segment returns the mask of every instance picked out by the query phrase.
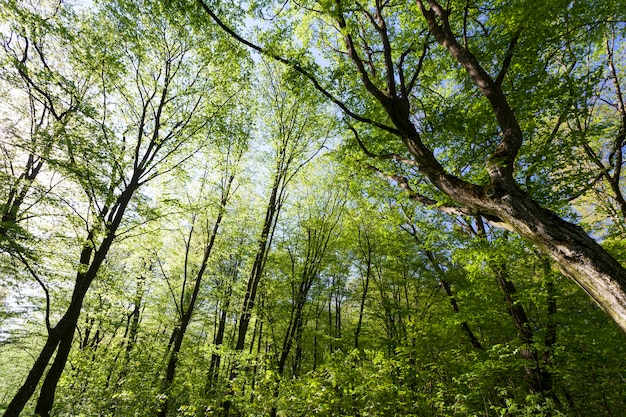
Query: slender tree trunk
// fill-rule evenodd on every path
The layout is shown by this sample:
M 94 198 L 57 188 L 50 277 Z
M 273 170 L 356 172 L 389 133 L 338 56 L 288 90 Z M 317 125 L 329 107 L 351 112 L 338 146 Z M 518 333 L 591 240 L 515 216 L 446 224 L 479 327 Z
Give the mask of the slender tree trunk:
M 238 268 L 241 260 L 237 260 L 234 263 L 230 263 L 225 273 L 226 285 L 221 303 L 216 304 L 216 315 L 220 315 L 215 326 L 213 341 L 213 345 L 219 349 L 223 343 L 225 334 L 227 317 L 231 302 L 232 291 L 239 274 Z M 210 390 L 215 387 L 219 375 L 221 360 L 221 354 L 218 352 L 213 352 L 211 356 L 211 360 L 205 386 L 205 394 L 209 393 Z
M 387 338 L 390 342 L 388 345 L 389 353 L 391 354 L 398 340 L 398 334 L 396 324 L 396 318 L 394 313 L 392 310 L 392 304 L 390 300 L 390 296 L 387 294 L 385 282 L 383 280 L 384 274 L 381 267 L 377 265 L 377 278 L 375 278 L 376 285 L 379 291 L 380 300 L 380 304 L 384 312 L 384 327 Z
M 18 215 L 27 195 L 31 189 L 33 184 L 43 165 L 43 158 L 30 153 L 27 160 L 26 165 L 13 187 L 9 189 L 8 195 L 5 203 L 0 206 L 1 210 L 0 223 L 0 236 L 10 236 L 9 230 L 17 225 L 19 221 Z M 51 146 L 47 146 L 43 151 L 43 155 L 47 156 L 50 150 Z
M 137 286 L 135 298 L 133 304 L 133 310 L 129 318 L 126 331 L 125 330 L 126 351 L 125 356 L 127 362 L 133 348 L 137 341 L 141 311 L 146 281 L 146 277 L 142 275 L 137 278 Z
M 230 294 L 228 294 L 224 304 L 221 309 L 218 327 L 214 338 L 213 343 L 216 348 L 220 348 L 223 343 L 226 325 L 227 311 L 230 304 Z M 209 370 L 207 377 L 205 393 L 208 393 L 209 389 L 215 386 L 219 373 L 221 358 L 221 354 L 214 352 L 211 356 L 211 360 Z
M 318 341 L 317 334 L 319 330 L 319 326 L 320 316 L 323 312 L 323 308 L 320 304 L 319 299 L 316 306 L 315 319 L 315 330 L 313 344 L 313 361 L 312 370 L 315 371 L 317 370 L 318 347 Z
M 517 331 L 519 340 L 522 346 L 520 353 L 522 358 L 531 360 L 534 366 L 525 366 L 524 368 L 528 387 L 531 392 L 539 393 L 543 393 L 550 390 L 549 381 L 551 381 L 551 377 L 548 371 L 541 365 L 538 352 L 534 346 L 534 335 L 526 312 L 523 306 L 518 301 L 516 295 L 517 291 L 515 286 L 511 280 L 506 265 L 502 262 L 489 262 L 488 265 L 495 275 L 498 284 L 502 291 L 508 306 L 508 310 L 509 314 L 513 320 Z M 478 231 L 478 236 L 486 238 L 486 229 L 482 219 L 479 215 L 476 219 Z
M 55 327 L 49 331 L 47 339 L 39 356 L 28 375 L 25 381 L 16 394 L 5 411 L 4 417 L 18 417 L 32 395 L 44 372 L 57 346 L 64 340 L 63 349 L 70 349 L 75 327 L 78 320 L 84 299 L 89 288 L 106 257 L 111 246 L 126 209 L 134 192 L 138 187 L 135 177 L 124 192 L 120 195 L 116 209 L 106 235 L 90 261 L 92 250 L 88 243 L 81 252 L 80 265 L 88 269 L 84 272 L 78 272 L 71 301 L 66 311 Z M 46 377 L 45 383 L 42 387 L 42 395 L 44 399 L 38 408 L 38 412 L 43 416 L 49 416 L 55 391 L 59 379 L 65 366 L 67 355 L 63 351 L 50 378 Z M 65 337 L 67 331 L 71 332 Z
M 279 208 L 278 196 L 279 184 L 277 180 L 272 188 L 272 191 L 268 205 L 262 231 L 250 276 L 248 281 L 241 314 L 238 327 L 238 335 L 235 349 L 239 351 L 244 350 L 246 336 L 248 329 L 259 283 L 262 275 L 268 250 L 268 244 L 271 239 L 270 232 L 273 228 Z
M 335 319 L 336 337 L 341 340 L 342 336 L 342 314 L 341 310 L 342 308 L 342 304 L 341 295 L 338 289 L 335 295 Z
M 172 335 L 173 343 L 169 355 L 165 378 L 163 384 L 163 392 L 166 394 L 165 399 L 157 413 L 158 417 L 166 417 L 169 402 L 167 395 L 174 380 L 180 351 L 185 334 L 192 317 L 201 286 L 203 277 L 225 212 L 227 203 L 230 196 L 230 190 L 235 177 L 231 174 L 228 178 L 226 187 L 223 191 L 218 214 L 207 242 L 199 269 L 194 280 L 194 284 L 188 305 L 184 306 L 181 302 L 181 316 L 178 324 Z M 191 235 L 187 244 L 191 246 Z M 184 286 L 182 291 L 185 291 Z
M 227 309 L 229 308 L 230 300 L 227 300 L 220 313 L 219 325 L 213 341 L 214 346 L 218 348 L 222 346 L 225 332 L 227 313 Z M 211 356 L 211 360 L 207 380 L 207 392 L 210 387 L 214 387 L 218 377 L 221 359 L 221 355 L 215 351 Z
M 472 346 L 476 349 L 480 350 L 484 350 L 482 345 L 470 327 L 467 321 L 463 321 L 460 325 L 463 331 L 466 335 Z M 460 311 L 455 297 L 452 292 L 450 283 L 446 280 L 440 278 L 440 282 L 449 300 L 454 313 L 459 313 Z
M 264 322 L 261 318 L 257 318 L 254 325 L 252 341 L 251 340 L 249 352 L 251 356 L 255 349 L 255 340 L 256 342 L 256 351 L 257 357 L 261 352 L 262 342 L 263 338 Z M 250 395 L 249 402 L 252 404 L 254 401 L 254 392 L 256 385 L 257 378 L 257 374 L 259 366 L 257 362 L 255 362 L 252 369 L 252 376 L 250 384 Z M 263 292 L 260 297 L 260 310 L 263 311 L 265 304 L 265 298 Z M 242 393 L 245 391 L 245 387 L 246 381 L 243 381 Z
M 439 278 L 439 281 L 447 296 L 453 311 L 457 315 L 460 311 L 456 298 L 453 293 L 449 282 L 445 278 L 445 272 L 442 268 L 436 261 L 434 256 L 431 251 L 427 250 L 425 252 L 429 260 L 436 270 Z M 482 345 L 470 327 L 467 321 L 463 321 L 461 324 L 462 329 L 473 347 L 479 350 L 484 350 Z
M 546 299 L 547 315 L 546 332 L 544 341 L 543 364 L 542 368 L 544 372 L 542 376 L 543 390 L 549 394 L 558 404 L 558 397 L 552 393 L 553 389 L 553 379 L 548 367 L 553 364 L 553 357 L 557 339 L 557 324 L 555 320 L 555 316 L 557 312 L 556 293 L 553 278 L 553 274 L 550 267 L 549 261 L 545 258 L 544 265 L 544 278 L 546 281 L 546 291 L 547 301 Z
M 293 307 L 289 325 L 283 341 L 281 352 L 278 363 L 278 375 L 283 376 L 285 365 L 289 356 L 295 336 L 300 332 L 303 325 L 303 311 L 308 291 L 308 288 L 302 290 L 297 297 L 296 303 Z
M 301 283 L 299 291 L 295 301 L 295 304 L 292 308 L 289 324 L 284 338 L 280 356 L 277 365 L 277 373 L 281 378 L 284 374 L 285 366 L 291 350 L 292 345 L 296 335 L 300 332 L 303 324 L 302 319 L 303 310 L 306 300 L 306 298 L 310 284 L 307 287 L 306 283 Z M 277 407 L 272 407 L 270 414 L 271 417 L 276 417 L 277 413 Z M 273 396 L 278 399 L 279 393 L 279 389 L 277 385 Z
M 300 375 L 303 358 L 303 352 L 302 339 L 304 328 L 308 322 L 302 321 L 301 325 L 299 326 L 295 335 L 295 342 L 294 359 L 292 367 L 292 374 L 294 378 Z
M 355 343 L 354 345 L 355 349 L 359 349 L 359 337 L 361 332 L 364 313 L 366 299 L 369 287 L 371 272 L 371 264 L 368 262 L 366 274 L 365 279 L 363 285 L 363 290 L 361 296 L 359 309 L 359 313 L 357 325 L 355 332 Z
M 365 278 L 363 282 L 363 290 L 361 296 L 357 326 L 355 330 L 355 341 L 354 345 L 355 349 L 359 349 L 359 338 L 361 331 L 366 300 L 372 271 L 372 246 L 367 231 L 364 231 L 364 239 L 367 246 L 365 249 L 361 248 L 362 253 L 366 264 Z M 359 237 L 361 237 L 361 231 L 359 227 Z
M 278 162 L 276 171 L 267 207 L 261 234 L 259 239 L 254 261 L 248 281 L 238 325 L 235 351 L 243 351 L 245 346 L 245 342 L 250 322 L 258 288 L 263 272 L 274 230 L 280 210 L 282 202 L 281 197 L 285 185 L 284 180 L 286 173 L 281 169 L 282 163 Z M 229 415 L 232 402 L 228 399 L 222 401 L 223 415 L 227 417 Z M 236 366 L 231 372 L 229 379 L 231 382 L 236 376 Z
M 508 272 L 503 264 L 492 264 L 490 268 L 494 271 L 498 283 L 504 295 L 509 308 L 509 313 L 513 320 L 518 333 L 519 339 L 522 345 L 520 353 L 523 359 L 527 359 L 532 361 L 533 365 L 524 367 L 528 387 L 531 392 L 543 394 L 550 391 L 551 387 L 550 385 L 551 377 L 548 370 L 543 367 L 540 361 L 539 354 L 534 346 L 534 335 L 530 325 L 529 319 L 523 306 L 517 301 L 516 296 L 517 291 L 509 276 Z
M 95 323 L 95 317 L 87 317 L 85 320 L 85 328 L 84 335 L 82 335 L 80 345 L 79 343 L 79 348 L 81 349 L 85 349 L 89 346 L 91 333 Z

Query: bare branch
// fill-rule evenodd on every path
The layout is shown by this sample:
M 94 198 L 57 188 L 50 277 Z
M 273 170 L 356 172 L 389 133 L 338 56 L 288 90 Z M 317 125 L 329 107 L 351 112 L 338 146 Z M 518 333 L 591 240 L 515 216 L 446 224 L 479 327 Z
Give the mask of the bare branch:
M 159 268 L 166 282 L 171 295 L 178 313 L 179 317 L 182 317 L 183 315 L 182 309 L 182 305 L 180 306 L 176 295 L 171 285 L 171 283 L 169 277 L 165 271 L 162 263 L 158 255 L 155 252 L 155 257 L 157 262 L 159 266 Z

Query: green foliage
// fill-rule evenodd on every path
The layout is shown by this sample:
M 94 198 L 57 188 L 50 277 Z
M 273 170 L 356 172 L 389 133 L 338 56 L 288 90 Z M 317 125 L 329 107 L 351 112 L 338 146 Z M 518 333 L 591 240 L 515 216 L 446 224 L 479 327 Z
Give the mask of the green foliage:
M 166 404 L 170 416 L 219 416 L 228 405 L 231 415 L 324 416 L 525 416 L 620 415 L 626 395 L 624 335 L 588 297 L 527 243 L 468 211 L 463 216 L 435 211 L 452 201 L 426 181 L 417 166 L 400 162 L 411 155 L 393 133 L 375 126 L 393 123 L 362 86 L 362 76 L 342 51 L 342 34 L 351 33 L 374 86 L 386 91 L 385 57 L 375 46 L 382 39 L 372 23 L 374 3 L 246 1 L 250 14 L 228 2 L 205 2 L 229 24 L 240 24 L 242 33 L 315 75 L 323 89 L 370 124 L 341 118 L 299 72 L 252 55 L 227 36 L 190 1 L 104 1 L 74 10 L 65 2 L 0 2 L 0 28 L 5 39 L 0 59 L 0 194 L 3 217 L 30 157 L 43 161 L 42 170 L 28 185 L 17 216 L 0 222 L 0 410 L 4 410 L 21 384 L 47 335 L 46 313 L 53 327 L 69 305 L 76 275 L 89 269 L 76 258 L 83 246 L 97 248 L 109 230 L 111 210 L 133 180 L 141 184 L 125 212 L 111 248 L 84 300 L 72 349 L 57 389 L 53 416 L 156 416 Z M 526 136 L 516 164 L 515 178 L 533 198 L 569 219 L 582 218 L 614 258 L 625 262 L 624 221 L 610 176 L 621 176 L 615 144 L 622 127 L 609 61 L 610 50 L 620 78 L 624 72 L 623 2 L 453 1 L 448 2 L 453 30 L 495 78 L 515 37 L 515 53 L 501 83 Z M 462 68 L 425 36 L 426 23 L 418 17 L 417 2 L 386 2 L 384 11 L 393 61 L 402 62 L 407 75 L 423 65 L 409 98 L 411 113 L 420 134 L 448 172 L 480 186 L 490 182 L 484 163 L 501 139 L 491 109 Z M 278 185 L 278 204 L 244 348 L 236 351 L 239 319 L 273 181 Z M 177 357 L 176 377 L 169 387 L 163 384 L 176 333 L 218 213 L 225 214 L 199 287 L 195 308 Z M 413 191 L 440 203 L 428 209 L 388 185 L 400 185 L 401 175 Z M 221 206 L 230 175 L 235 177 L 227 204 Z M 336 22 L 343 5 L 344 29 Z M 20 311 L 13 299 L 29 307 Z

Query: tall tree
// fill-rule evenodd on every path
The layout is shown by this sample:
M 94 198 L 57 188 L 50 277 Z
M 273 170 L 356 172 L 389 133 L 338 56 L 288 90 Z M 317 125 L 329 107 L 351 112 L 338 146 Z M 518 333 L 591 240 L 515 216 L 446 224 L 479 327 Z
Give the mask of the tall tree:
M 157 414 L 160 417 L 166 417 L 170 402 L 168 398 L 170 387 L 174 381 L 178 358 L 186 331 L 191 321 L 196 305 L 199 301 L 201 287 L 217 237 L 220 232 L 220 227 L 236 185 L 234 183 L 245 147 L 245 140 L 242 145 L 237 138 L 228 138 L 232 143 L 228 143 L 222 153 L 224 160 L 221 165 L 223 170 L 218 187 L 219 200 L 216 214 L 212 226 L 209 225 L 208 212 L 192 212 L 189 222 L 189 229 L 184 240 L 184 256 L 182 272 L 182 282 L 178 299 L 174 299 L 178 316 L 168 344 L 168 358 L 165 376 L 163 383 L 164 400 Z M 201 182 L 199 199 L 206 199 L 206 195 L 209 191 L 205 189 L 208 171 Z M 202 254 L 199 262 L 194 262 L 194 253 L 198 248 L 202 248 Z M 199 242 L 197 236 L 199 228 L 204 236 Z
M 310 93 L 303 89 L 295 94 L 289 88 L 294 85 L 289 83 L 288 74 L 283 68 L 268 64 L 265 71 L 266 83 L 262 92 L 264 109 L 267 115 L 263 120 L 273 153 L 272 159 L 274 164 L 268 200 L 254 259 L 247 284 L 238 324 L 235 350 L 240 351 L 244 350 L 249 327 L 254 307 L 257 300 L 257 294 L 280 213 L 286 197 L 287 187 L 295 176 L 320 150 L 330 131 L 330 126 L 324 122 L 324 114 L 317 114 L 319 108 L 314 101 L 306 100 L 303 96 Z M 228 415 L 231 403 L 227 399 L 223 404 L 226 416 Z M 236 375 L 235 370 L 230 377 L 231 381 Z
M 302 233 L 298 233 L 305 241 L 295 243 L 294 247 L 287 247 L 290 266 L 291 302 L 291 310 L 287 327 L 278 356 L 277 366 L 279 375 L 283 375 L 292 346 L 301 336 L 304 324 L 304 308 L 310 296 L 311 287 L 319 278 L 331 245 L 337 237 L 336 229 L 340 220 L 342 207 L 345 203 L 341 195 L 336 195 L 340 190 L 334 192 L 330 190 L 324 192 L 320 195 L 314 195 L 315 201 L 309 202 L 305 199 L 301 202 L 308 207 L 299 209 Z M 296 363 L 300 358 L 296 355 Z
M 528 141 L 548 141 L 537 127 L 544 121 L 581 110 L 586 104 L 570 98 L 586 93 L 586 82 L 564 87 L 562 69 L 583 59 L 580 54 L 600 47 L 603 22 L 624 21 L 622 4 L 597 2 L 593 6 L 563 2 L 536 7 L 527 2 L 449 2 L 444 6 L 435 0 L 418 0 L 414 5 L 376 1 L 353 4 L 340 1 L 297 3 L 274 15 L 274 3 L 262 4 L 255 10 L 274 17 L 277 27 L 297 33 L 299 21 L 311 28 L 298 44 L 285 42 L 290 36 L 267 29 L 263 30 L 272 43 L 260 45 L 245 39 L 224 23 L 209 4 L 200 0 L 201 7 L 221 28 L 248 47 L 285 63 L 305 77 L 359 127 L 358 143 L 369 157 L 395 163 L 389 169 L 404 170 L 399 183 L 427 206 L 485 217 L 492 223 L 512 230 L 533 243 L 556 262 L 564 273 L 576 282 L 626 331 L 626 269 L 580 228 L 548 208 L 523 175 L 529 172 Z M 332 69 L 328 77 L 307 51 L 321 54 Z M 556 40 L 562 34 L 581 48 L 562 47 Z M 570 152 L 569 163 L 576 164 L 576 156 Z M 544 87 L 547 94 L 536 96 Z M 559 103 L 573 103 L 564 108 Z
M 51 325 L 50 308 L 46 312 L 47 339 L 25 381 L 7 408 L 5 416 L 18 416 L 45 373 L 35 412 L 43 416 L 50 415 L 58 382 L 67 362 L 80 312 L 86 295 L 117 236 L 122 233 L 128 209 L 133 210 L 132 201 L 138 190 L 156 177 L 170 171 L 186 160 L 200 146 L 195 139 L 204 135 L 210 126 L 211 116 L 228 97 L 216 95 L 213 103 L 207 94 L 212 88 L 206 73 L 207 62 L 202 60 L 202 51 L 191 52 L 193 42 L 183 27 L 171 25 L 158 4 L 149 2 L 112 4 L 99 15 L 91 14 L 82 22 L 75 21 L 88 36 L 88 42 L 78 60 L 83 65 L 76 69 L 100 74 L 101 84 L 97 101 L 92 104 L 97 113 L 89 114 L 96 129 L 76 133 L 75 141 L 66 144 L 63 170 L 84 192 L 87 209 L 84 218 L 86 228 L 70 302 L 55 325 Z M 141 26 L 128 19 L 132 15 L 141 20 Z M 46 367 L 54 355 L 51 367 Z M 48 307 L 51 302 L 46 291 Z

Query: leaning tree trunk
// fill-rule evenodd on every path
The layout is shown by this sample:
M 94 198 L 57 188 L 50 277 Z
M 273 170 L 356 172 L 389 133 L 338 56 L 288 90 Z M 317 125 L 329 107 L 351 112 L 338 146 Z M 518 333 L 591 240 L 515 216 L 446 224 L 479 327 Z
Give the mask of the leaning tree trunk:
M 517 189 L 517 193 L 502 196 L 499 200 L 498 215 L 518 233 L 535 244 L 558 264 L 563 273 L 577 282 L 620 327 L 624 331 L 626 331 L 626 269 L 579 227 L 560 218 L 554 213 L 541 207 L 525 192 Z
M 410 100 L 413 83 L 417 79 L 426 55 L 414 58 L 420 62 L 417 68 L 409 68 L 409 61 L 403 53 L 399 62 L 392 60 L 398 51 L 391 48 L 393 38 L 386 24 L 383 11 L 386 2 L 377 2 L 371 19 L 366 20 L 373 28 L 359 28 L 359 33 L 346 19 L 348 3 L 337 1 L 325 17 L 334 20 L 345 47 L 337 52 L 351 61 L 354 72 L 347 75 L 358 78 L 363 93 L 369 94 L 388 117 L 393 126 L 378 122 L 352 111 L 346 103 L 324 87 L 319 75 L 292 58 L 287 58 L 244 39 L 224 23 L 204 1 L 200 0 L 201 7 L 223 30 L 243 44 L 290 67 L 304 76 L 327 98 L 337 105 L 350 118 L 395 136 L 403 143 L 412 158 L 391 154 L 377 155 L 367 151 L 361 143 L 368 156 L 392 159 L 418 169 L 421 175 L 458 205 L 454 208 L 468 215 L 482 215 L 489 220 L 517 233 L 534 244 L 555 261 L 563 273 L 580 285 L 617 324 L 626 333 L 626 269 L 579 227 L 561 218 L 554 212 L 544 208 L 516 184 L 514 173 L 517 157 L 522 147 L 524 135 L 514 111 L 501 85 L 511 61 L 517 41 L 511 43 L 498 77 L 493 78 L 464 44 L 459 43 L 449 19 L 453 10 L 447 10 L 436 0 L 416 0 L 417 8 L 428 27 L 429 37 L 424 41 L 427 52 L 432 37 L 465 71 L 482 96 L 489 102 L 493 116 L 499 128 L 500 141 L 484 166 L 490 176 L 490 184 L 482 185 L 471 183 L 449 173 L 422 139 L 414 122 L 414 112 Z M 373 69 L 361 56 L 363 49 L 372 47 L 357 44 L 363 32 L 370 29 L 379 36 L 379 43 L 375 45 L 381 57 L 380 68 Z M 410 187 L 406 178 L 394 176 L 396 182 L 424 204 L 443 210 L 439 202 L 417 194 Z M 385 74 L 384 80 L 378 81 L 380 73 Z
M 96 276 L 112 244 L 126 208 L 130 201 L 134 192 L 138 187 L 138 177 L 132 180 L 128 187 L 119 197 L 106 235 L 90 262 L 91 248 L 85 247 L 81 253 L 80 266 L 88 266 L 86 271 L 77 273 L 76 282 L 70 304 L 64 314 L 55 327 L 49 330 L 46 342 L 25 381 L 16 394 L 5 411 L 4 417 L 18 417 L 33 394 L 54 352 L 63 340 L 63 350 L 59 352 L 60 357 L 51 368 L 52 373 L 46 377 L 41 389 L 41 403 L 38 402 L 37 411 L 41 416 L 50 416 L 55 390 L 67 360 L 65 349 L 69 351 L 84 299 L 89 288 Z

